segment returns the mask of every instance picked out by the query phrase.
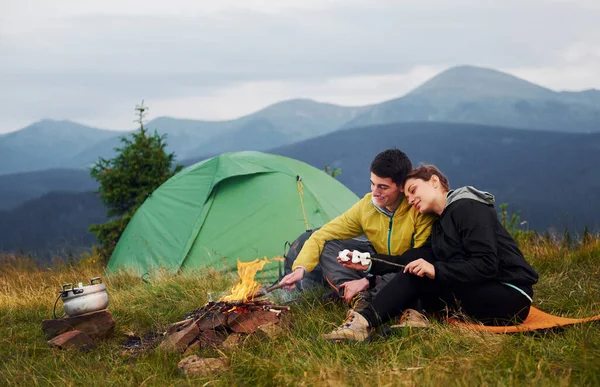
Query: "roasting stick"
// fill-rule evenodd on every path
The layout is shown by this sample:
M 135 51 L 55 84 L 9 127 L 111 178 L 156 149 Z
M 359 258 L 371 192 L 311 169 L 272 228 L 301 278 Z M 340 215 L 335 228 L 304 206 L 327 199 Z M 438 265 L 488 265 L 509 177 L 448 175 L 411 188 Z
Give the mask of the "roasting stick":
M 261 297 L 273 291 L 281 288 L 287 285 L 288 284 L 279 284 L 266 288 L 261 289 L 256 292 L 251 298 L 254 298 Z
M 396 266 L 402 268 L 406 268 L 406 265 L 400 264 L 399 264 L 382 259 L 378 258 L 370 257 L 369 259 L 384 263 L 394 266 Z

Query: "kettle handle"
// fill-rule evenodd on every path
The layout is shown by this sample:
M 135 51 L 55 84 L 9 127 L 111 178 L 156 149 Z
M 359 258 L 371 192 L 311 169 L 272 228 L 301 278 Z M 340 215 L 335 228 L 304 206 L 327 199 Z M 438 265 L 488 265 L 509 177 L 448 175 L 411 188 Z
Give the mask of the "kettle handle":
M 96 282 L 97 280 L 100 285 L 102 282 L 102 281 L 101 277 L 95 277 L 90 280 L 91 285 L 94 285 L 95 280 Z

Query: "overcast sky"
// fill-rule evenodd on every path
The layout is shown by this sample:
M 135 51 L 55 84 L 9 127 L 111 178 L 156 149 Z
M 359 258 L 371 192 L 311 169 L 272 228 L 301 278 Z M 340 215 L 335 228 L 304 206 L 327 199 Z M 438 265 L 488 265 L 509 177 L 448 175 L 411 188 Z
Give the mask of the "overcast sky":
M 250 113 L 277 101 L 294 98 L 307 98 L 344 105 L 365 105 L 401 96 L 444 69 L 461 63 L 495 68 L 556 90 L 600 89 L 600 0 L 422 0 L 394 1 L 372 0 L 171 0 L 167 1 L 151 0 L 0 0 L 0 133 L 17 130 L 43 118 L 66 119 L 105 129 L 133 129 L 133 109 L 143 98 L 150 107 L 149 119 L 164 115 L 198 119 L 231 119 Z

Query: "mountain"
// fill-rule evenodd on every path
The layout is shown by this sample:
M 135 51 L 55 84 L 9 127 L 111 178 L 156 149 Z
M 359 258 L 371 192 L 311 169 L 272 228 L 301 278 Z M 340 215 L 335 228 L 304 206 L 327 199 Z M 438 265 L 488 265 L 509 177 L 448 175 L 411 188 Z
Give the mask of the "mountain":
M 178 159 L 188 158 L 209 152 L 214 153 L 244 149 L 251 150 L 262 150 L 331 132 L 369 108 L 367 107 L 345 107 L 303 99 L 297 99 L 277 103 L 256 112 L 234 120 L 220 121 L 208 121 L 159 117 L 148 122 L 145 126 L 152 133 L 156 130 L 160 135 L 167 134 L 167 150 L 176 154 Z M 101 130 L 66 121 L 43 120 L 18 131 L 0 136 L 0 151 L 7 150 L 0 154 L 0 174 L 39 170 L 58 167 L 71 168 L 82 168 L 91 165 L 101 157 L 112 158 L 115 154 L 114 148 L 121 146 L 120 137 L 130 133 Z
M 83 192 L 96 190 L 98 186 L 97 182 L 91 177 L 88 171 L 84 170 L 55 169 L 50 170 L 4 175 L 0 175 L 0 210 L 7 210 L 16 207 L 22 203 L 34 198 L 40 197 L 49 192 L 54 191 Z
M 77 256 L 82 252 L 90 249 L 95 240 L 95 236 L 87 231 L 91 224 L 106 222 L 105 209 L 97 195 L 91 192 L 76 193 L 66 192 L 52 192 L 41 197 L 27 202 L 9 211 L 0 211 L 0 251 L 9 252 L 19 252 L 36 256 L 39 262 L 48 261 L 55 255 L 63 257 L 70 255 Z
M 42 120 L 18 131 L 0 136 L 0 147 L 11 150 L 13 154 L 10 159 L 2 159 L 0 165 L 0 173 L 10 173 L 53 168 L 64 165 L 73 155 L 82 151 L 89 146 L 110 137 L 114 137 L 116 133 L 112 131 L 96 129 L 68 121 Z
M 23 151 L 13 149 L 1 142 L 2 137 L 0 137 L 0 174 L 33 170 L 37 169 L 42 165 L 42 161 L 34 155 Z
M 590 90 L 579 92 L 556 92 L 500 71 L 470 66 L 459 66 L 444 71 L 403 97 L 395 99 L 376 105 L 353 120 L 345 124 L 345 128 L 397 122 L 423 121 L 469 123 L 519 128 L 547 130 L 566 132 L 600 132 L 600 91 Z
M 523 227 L 544 231 L 551 227 L 561 232 L 566 227 L 581 232 L 584 226 L 600 231 L 600 204 L 596 199 L 600 186 L 600 171 L 594 165 L 600 165 L 600 133 L 578 134 L 528 130 L 465 124 L 427 123 L 399 123 L 342 130 L 314 139 L 274 149 L 270 152 L 301 160 L 321 169 L 326 165 L 343 170 L 337 178 L 359 196 L 369 191 L 369 166 L 372 159 L 381 150 L 391 147 L 397 147 L 407 153 L 415 165 L 422 163 L 436 164 L 449 178 L 452 187 L 472 185 L 497 195 L 497 203 L 508 203 L 510 211 L 520 211 L 521 219 L 527 222 Z
M 148 122 L 147 127 L 168 135 L 167 141 L 169 151 L 175 152 L 179 160 L 209 153 L 219 153 L 240 150 L 263 150 L 332 132 L 362 112 L 366 111 L 369 107 L 345 107 L 303 99 L 296 99 L 276 103 L 256 112 L 234 120 L 222 121 L 204 121 L 184 120 L 162 117 Z

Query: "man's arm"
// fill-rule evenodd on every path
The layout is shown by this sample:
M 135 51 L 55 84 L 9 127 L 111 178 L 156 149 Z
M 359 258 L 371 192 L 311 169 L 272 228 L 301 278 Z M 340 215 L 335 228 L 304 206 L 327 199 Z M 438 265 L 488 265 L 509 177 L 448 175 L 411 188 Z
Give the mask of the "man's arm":
M 429 238 L 431 233 L 431 229 L 432 225 L 438 216 L 434 214 L 422 214 L 416 211 L 416 215 L 414 228 L 415 230 L 413 236 L 413 247 L 418 248 L 426 244 Z
M 361 212 L 360 209 L 364 199 L 361 200 L 344 213 L 330 221 L 321 228 L 312 234 L 310 238 L 305 243 L 293 264 L 292 270 L 302 267 L 307 272 L 311 272 L 317 265 L 325 243 L 331 240 L 341 240 L 348 239 L 362 235 L 363 231 L 360 216 Z

